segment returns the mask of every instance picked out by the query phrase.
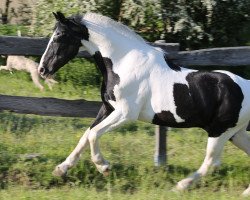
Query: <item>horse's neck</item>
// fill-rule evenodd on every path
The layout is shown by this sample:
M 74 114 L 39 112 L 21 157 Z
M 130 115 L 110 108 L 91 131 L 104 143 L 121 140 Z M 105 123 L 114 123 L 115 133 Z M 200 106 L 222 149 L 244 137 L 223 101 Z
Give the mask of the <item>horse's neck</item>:
M 89 40 L 90 41 L 85 41 L 84 45 L 87 49 L 92 55 L 97 51 L 101 52 L 102 56 L 105 57 L 111 58 L 117 61 L 127 54 L 131 49 L 140 48 L 140 45 L 146 45 L 141 42 L 142 41 L 135 40 L 137 39 L 132 40 L 123 35 L 120 34 L 116 32 L 111 29 L 98 27 L 99 26 L 88 25 L 90 35 Z

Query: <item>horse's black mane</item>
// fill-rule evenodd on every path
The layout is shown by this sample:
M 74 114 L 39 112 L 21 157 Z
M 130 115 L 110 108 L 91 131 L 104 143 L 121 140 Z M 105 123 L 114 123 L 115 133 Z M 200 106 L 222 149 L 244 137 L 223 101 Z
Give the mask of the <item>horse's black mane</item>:
M 65 19 L 64 21 L 57 21 L 55 25 L 54 30 L 57 28 L 61 29 L 61 31 L 65 31 L 70 35 L 78 39 L 83 39 L 88 40 L 89 35 L 88 31 L 86 27 L 82 22 L 83 15 L 77 14 L 66 18 Z
M 69 20 L 70 20 L 79 25 L 83 24 L 81 23 L 83 16 L 84 15 L 76 14 L 76 15 L 72 15 L 72 16 L 65 18 Z M 61 22 L 57 22 L 54 27 L 53 30 L 53 31 L 59 26 L 57 25 Z
M 74 14 L 76 15 L 73 15 L 67 18 L 68 19 L 73 21 L 77 24 L 81 25 L 82 23 L 83 15 L 79 14 Z

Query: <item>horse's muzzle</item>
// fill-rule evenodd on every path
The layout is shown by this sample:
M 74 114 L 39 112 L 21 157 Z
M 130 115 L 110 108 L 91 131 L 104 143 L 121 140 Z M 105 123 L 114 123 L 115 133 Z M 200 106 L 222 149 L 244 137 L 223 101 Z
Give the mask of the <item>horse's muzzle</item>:
M 49 70 L 42 66 L 38 68 L 38 72 L 43 79 L 44 77 L 44 79 L 48 77 L 49 73 Z

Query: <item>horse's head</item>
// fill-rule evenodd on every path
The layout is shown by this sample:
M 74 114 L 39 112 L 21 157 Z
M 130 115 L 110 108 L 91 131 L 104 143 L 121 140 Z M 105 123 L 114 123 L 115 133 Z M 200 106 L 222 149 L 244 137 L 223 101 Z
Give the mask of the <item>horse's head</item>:
M 58 12 L 53 14 L 57 21 L 55 26 L 55 30 L 42 57 L 39 66 L 38 70 L 41 76 L 45 78 L 49 75 L 53 75 L 56 71 L 66 64 L 69 60 L 73 59 L 77 54 L 81 45 L 82 45 L 81 40 L 88 40 L 89 35 L 88 30 L 81 22 L 81 17 L 77 16 L 66 18 L 62 13 Z

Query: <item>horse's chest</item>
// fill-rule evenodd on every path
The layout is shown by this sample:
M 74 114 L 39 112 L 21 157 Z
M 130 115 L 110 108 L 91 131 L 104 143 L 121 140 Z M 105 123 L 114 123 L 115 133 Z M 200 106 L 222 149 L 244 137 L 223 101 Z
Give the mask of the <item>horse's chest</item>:
M 94 56 L 95 61 L 103 77 L 102 85 L 101 90 L 101 94 L 102 100 L 103 102 L 116 101 L 116 98 L 114 94 L 114 89 L 115 85 L 118 85 L 120 81 L 120 79 L 119 75 L 114 72 L 113 69 L 113 64 L 111 59 L 104 57 L 102 57 L 101 53 L 98 51 L 97 51 Z

